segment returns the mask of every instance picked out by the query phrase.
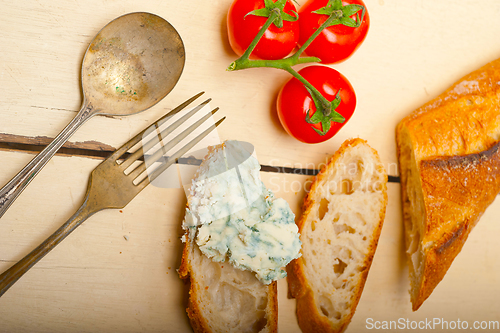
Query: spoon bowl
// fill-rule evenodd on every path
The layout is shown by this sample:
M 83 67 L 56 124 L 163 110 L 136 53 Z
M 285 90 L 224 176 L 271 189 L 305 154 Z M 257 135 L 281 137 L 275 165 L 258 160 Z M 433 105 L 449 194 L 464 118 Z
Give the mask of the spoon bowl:
M 89 46 L 84 57 L 81 76 L 85 102 L 91 105 L 97 113 L 108 115 L 129 115 L 149 108 L 158 102 L 172 90 L 181 75 L 184 65 L 185 56 L 183 43 L 177 31 L 166 21 L 160 17 L 149 13 L 132 13 L 120 17 L 112 21 L 99 32 Z
M 0 190 L 0 219 L 24 189 L 72 134 L 94 115 L 121 116 L 133 114 L 148 109 L 157 103 L 171 91 L 179 79 L 185 63 L 184 45 L 177 31 L 164 19 L 154 14 L 138 12 L 121 16 L 110 22 L 96 35 L 86 51 L 82 64 L 81 79 L 83 94 L 83 101 L 81 109 L 74 118 L 43 151 L 37 155 L 15 176 Z

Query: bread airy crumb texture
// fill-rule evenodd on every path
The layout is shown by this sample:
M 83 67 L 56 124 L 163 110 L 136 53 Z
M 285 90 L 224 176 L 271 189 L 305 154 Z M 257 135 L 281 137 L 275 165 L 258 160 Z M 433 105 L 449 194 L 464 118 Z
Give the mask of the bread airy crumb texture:
M 442 94 L 410 114 L 399 123 L 396 132 L 397 150 L 399 162 L 405 239 L 409 270 L 412 308 L 415 312 L 431 294 L 434 289 L 444 277 L 451 264 L 462 248 L 470 232 L 486 209 L 493 201 L 500 190 L 500 153 L 499 149 L 500 131 L 500 59 L 488 64 L 462 78 Z
M 362 292 L 377 245 L 384 219 L 387 200 L 387 175 L 376 151 L 362 139 L 353 139 L 345 142 L 330 160 L 326 167 L 318 174 L 304 202 L 303 213 L 298 223 L 302 244 L 302 257 L 293 261 L 287 268 L 290 295 L 297 300 L 297 317 L 299 325 L 303 332 L 341 332 L 346 329 L 354 313 Z
M 197 245 L 188 239 L 185 244 L 179 274 L 181 278 L 190 283 L 187 313 L 194 332 L 201 332 L 214 333 L 219 332 L 268 333 L 277 332 L 277 285 L 276 281 L 269 285 L 265 285 L 259 281 L 252 272 L 239 270 L 226 262 L 218 263 L 213 261 L 201 253 Z

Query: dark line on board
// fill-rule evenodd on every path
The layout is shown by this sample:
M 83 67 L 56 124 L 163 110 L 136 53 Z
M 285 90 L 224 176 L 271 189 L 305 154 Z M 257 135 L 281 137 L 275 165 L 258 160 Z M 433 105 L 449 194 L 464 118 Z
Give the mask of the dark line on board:
M 310 176 L 316 176 L 319 172 L 321 170 L 315 169 L 294 168 L 288 167 L 281 167 L 275 166 L 261 165 L 261 171 L 266 172 L 283 173 L 288 174 L 292 174 Z M 399 176 L 390 176 L 389 174 L 388 178 L 388 182 L 397 183 L 401 182 Z
M 57 154 L 62 155 L 76 156 L 98 158 L 104 159 L 111 155 L 114 152 L 110 150 L 99 150 L 79 148 L 71 148 L 61 147 Z M 284 167 L 265 165 L 261 165 L 261 171 L 264 172 L 289 174 L 309 176 L 315 176 L 319 173 L 318 169 L 295 168 L 289 167 Z M 15 150 L 29 152 L 41 152 L 45 147 L 45 145 L 28 144 L 7 142 L 0 142 L 0 150 Z M 191 157 L 188 158 L 180 158 L 177 162 L 177 164 L 192 165 L 200 165 L 202 160 Z M 388 175 L 388 182 L 393 183 L 399 183 L 400 181 L 399 177 Z M 126 158 L 130 153 L 126 153 L 120 158 Z
M 388 182 L 393 183 L 400 183 L 400 177 L 398 176 L 394 176 L 388 175 Z
M 80 148 L 73 148 L 61 147 L 56 154 L 61 155 L 66 155 L 88 157 L 100 158 L 104 159 L 108 157 L 114 151 L 106 150 L 100 150 Z M 0 150 L 7 150 L 12 151 L 12 150 L 28 152 L 41 152 L 47 145 L 30 144 L 22 143 L 4 142 L 0 142 Z

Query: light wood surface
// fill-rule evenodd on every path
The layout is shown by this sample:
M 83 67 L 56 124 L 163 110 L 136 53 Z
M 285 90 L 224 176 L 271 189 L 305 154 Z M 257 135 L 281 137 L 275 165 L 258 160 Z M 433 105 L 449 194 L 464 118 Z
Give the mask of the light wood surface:
M 414 109 L 439 94 L 458 78 L 500 56 L 500 2 L 495 0 L 476 1 L 386 0 L 365 0 L 372 20 L 366 42 L 350 60 L 334 66 L 348 78 L 356 90 L 358 105 L 353 117 L 337 136 L 324 144 L 306 145 L 291 138 L 281 128 L 275 114 L 275 97 L 289 74 L 271 69 L 255 69 L 231 73 L 224 70 L 234 58 L 226 40 L 225 15 L 232 0 L 159 0 L 19 1 L 0 0 L 0 136 L 18 142 L 34 137 L 54 137 L 79 110 L 81 101 L 79 78 L 81 60 L 89 43 L 101 27 L 119 15 L 136 11 L 148 11 L 164 17 L 178 30 L 186 46 L 186 65 L 181 79 L 170 95 L 150 110 L 130 117 L 92 119 L 71 138 L 72 144 L 86 143 L 85 147 L 118 147 L 169 109 L 203 89 L 227 118 L 219 130 L 220 139 L 234 139 L 251 142 L 255 147 L 260 164 L 317 169 L 349 137 L 362 137 L 378 150 L 390 175 L 397 175 L 394 134 L 397 122 Z M 99 212 L 87 221 L 0 298 L 0 332 L 190 332 L 183 305 L 184 287 L 176 272 L 180 262 L 180 232 L 185 196 L 180 189 L 162 189 L 149 186 L 124 209 Z M 418 312 L 411 313 L 401 219 L 399 184 L 389 185 L 389 205 L 379 244 L 363 295 L 348 332 L 367 331 L 367 321 L 443 319 L 447 321 L 500 321 L 500 245 L 498 241 L 500 202 L 495 201 L 482 218 L 444 279 Z M 0 268 L 2 272 L 24 256 L 68 219 L 81 203 L 90 171 L 100 162 L 98 158 L 55 156 L 0 220 Z M 286 199 L 298 215 L 309 177 L 262 172 L 262 179 L 277 195 Z M 279 332 L 299 332 L 295 317 L 295 301 L 287 298 L 286 280 L 279 281 Z M 0 150 L 0 185 L 4 184 L 34 156 L 28 153 Z

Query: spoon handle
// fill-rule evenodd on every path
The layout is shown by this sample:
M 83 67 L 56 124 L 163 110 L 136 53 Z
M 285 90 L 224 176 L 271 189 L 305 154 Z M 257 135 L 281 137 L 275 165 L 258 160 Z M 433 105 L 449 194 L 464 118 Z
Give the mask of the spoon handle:
M 59 149 L 83 124 L 95 114 L 93 106 L 89 103 L 84 103 L 81 109 L 71 122 L 61 131 L 53 141 L 38 154 L 15 176 L 2 188 L 0 190 L 0 219 L 15 200 L 38 173 Z

